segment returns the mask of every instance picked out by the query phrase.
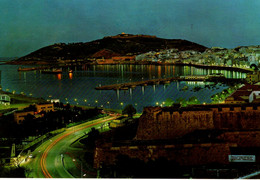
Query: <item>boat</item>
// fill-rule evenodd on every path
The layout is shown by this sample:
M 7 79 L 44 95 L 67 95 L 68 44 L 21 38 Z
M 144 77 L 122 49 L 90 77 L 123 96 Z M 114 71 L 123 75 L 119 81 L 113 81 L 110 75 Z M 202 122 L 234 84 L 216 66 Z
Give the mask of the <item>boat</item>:
M 46 74 L 61 74 L 62 72 L 62 70 L 60 69 L 55 69 L 53 70 L 45 70 L 41 71 L 41 73 Z
M 165 81 L 162 81 L 162 84 L 170 84 L 172 82 L 168 80 Z
M 33 67 L 34 68 L 23 68 L 19 67 L 18 70 L 19 71 L 32 71 L 37 69 Z

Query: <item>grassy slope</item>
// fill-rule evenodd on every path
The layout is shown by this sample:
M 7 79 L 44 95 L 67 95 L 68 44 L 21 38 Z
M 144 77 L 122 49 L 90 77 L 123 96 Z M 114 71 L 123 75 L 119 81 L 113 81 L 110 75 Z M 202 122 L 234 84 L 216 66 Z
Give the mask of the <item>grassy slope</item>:
M 0 105 L 0 110 L 5 109 L 11 108 L 15 108 L 22 109 L 30 105 L 31 104 L 38 103 L 42 103 L 46 102 L 46 100 L 39 98 L 29 97 L 24 95 L 18 94 L 13 94 L 8 92 L 0 91 L 1 94 L 8 94 L 6 95 L 10 96 L 11 100 L 11 105 L 7 106 L 3 105 Z

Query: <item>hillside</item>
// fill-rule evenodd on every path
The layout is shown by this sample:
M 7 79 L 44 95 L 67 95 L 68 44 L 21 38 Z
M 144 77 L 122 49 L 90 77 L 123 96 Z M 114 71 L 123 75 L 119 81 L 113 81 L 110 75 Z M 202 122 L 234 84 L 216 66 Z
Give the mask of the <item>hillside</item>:
M 136 55 L 144 53 L 150 51 L 158 51 L 162 49 L 176 48 L 181 51 L 186 50 L 193 50 L 201 52 L 205 51 L 207 48 L 203 46 L 186 40 L 174 39 L 167 39 L 157 38 L 156 36 L 140 35 L 122 34 L 117 35 L 105 37 L 102 39 L 84 43 L 83 42 L 77 43 L 71 43 L 67 44 L 63 43 L 59 43 L 45 47 L 44 47 L 14 61 L 11 62 L 19 64 L 39 63 L 37 64 L 55 63 L 59 60 L 86 60 L 89 58 L 96 58 L 100 55 L 106 58 L 109 58 L 113 56 L 124 55 Z

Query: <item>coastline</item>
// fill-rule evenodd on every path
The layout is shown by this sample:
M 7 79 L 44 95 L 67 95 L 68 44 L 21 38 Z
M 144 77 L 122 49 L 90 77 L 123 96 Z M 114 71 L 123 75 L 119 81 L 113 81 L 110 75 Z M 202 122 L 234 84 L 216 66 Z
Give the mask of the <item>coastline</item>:
M 39 63 L 38 61 L 18 62 L 13 61 L 9 61 L 1 65 L 37 65 L 37 67 L 35 67 L 31 68 L 32 72 L 34 70 L 38 70 L 47 69 L 51 67 L 66 67 L 83 65 L 149 65 L 166 66 L 170 65 L 179 66 L 189 66 L 206 69 L 226 70 L 235 71 L 246 73 L 253 72 L 253 70 L 252 69 L 248 69 L 237 67 L 220 66 L 206 65 L 199 64 L 185 63 L 180 62 L 174 63 L 167 63 L 142 61 L 140 62 L 135 61 L 133 62 L 129 62 L 109 63 L 100 63 L 80 62 L 71 63 L 65 64 L 53 63 L 51 64 L 47 62 L 43 62 Z M 44 67 L 38 67 L 42 65 L 44 65 Z

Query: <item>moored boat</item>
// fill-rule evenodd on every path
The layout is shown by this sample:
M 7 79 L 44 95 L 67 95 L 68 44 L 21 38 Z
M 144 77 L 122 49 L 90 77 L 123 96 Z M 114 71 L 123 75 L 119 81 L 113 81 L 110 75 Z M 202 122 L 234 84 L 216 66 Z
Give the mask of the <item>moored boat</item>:
M 19 71 L 32 71 L 37 69 L 33 67 L 34 68 L 23 68 L 19 67 L 18 70 Z
M 61 74 L 62 72 L 62 70 L 60 69 L 55 69 L 53 70 L 45 70 L 41 71 L 41 73 L 48 74 Z

